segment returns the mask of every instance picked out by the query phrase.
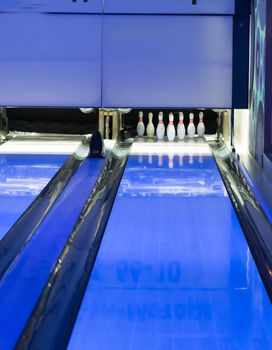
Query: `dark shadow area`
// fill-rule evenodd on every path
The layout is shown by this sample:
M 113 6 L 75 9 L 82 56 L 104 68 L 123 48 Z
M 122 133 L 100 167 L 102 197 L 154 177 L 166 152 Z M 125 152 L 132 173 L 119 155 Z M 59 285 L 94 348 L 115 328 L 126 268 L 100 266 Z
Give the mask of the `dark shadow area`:
M 84 114 L 79 109 L 51 108 L 10 108 L 7 113 L 9 122 L 9 127 L 10 131 L 46 133 L 77 134 L 86 134 L 91 133 L 98 128 L 98 119 L 99 111 L 97 108 L 92 114 Z M 199 119 L 199 114 L 200 110 L 180 109 L 182 110 L 156 109 L 141 109 L 144 113 L 144 122 L 146 126 L 148 123 L 148 113 L 153 112 L 153 122 L 156 128 L 158 121 L 158 115 L 161 110 L 164 114 L 164 123 L 166 127 L 168 123 L 168 116 L 170 112 L 174 113 L 174 123 L 176 127 L 179 120 L 179 112 L 183 110 L 184 116 L 184 122 L 186 129 L 189 123 L 189 113 L 194 113 L 195 117 L 194 123 L 197 126 Z M 136 135 L 136 126 L 138 121 L 138 117 L 140 109 L 133 109 L 129 114 L 123 115 L 123 119 L 126 131 L 132 136 Z M 217 127 L 217 114 L 211 110 L 204 110 L 204 121 L 206 129 L 206 134 L 215 134 Z
M 32 108 L 12 108 L 8 110 L 9 130 L 11 131 L 32 132 L 43 133 L 79 134 L 85 134 L 92 133 L 97 128 L 98 122 L 98 110 L 95 110 L 94 113 L 88 114 L 84 114 L 78 109 L 68 109 L 62 108 L 58 109 Z

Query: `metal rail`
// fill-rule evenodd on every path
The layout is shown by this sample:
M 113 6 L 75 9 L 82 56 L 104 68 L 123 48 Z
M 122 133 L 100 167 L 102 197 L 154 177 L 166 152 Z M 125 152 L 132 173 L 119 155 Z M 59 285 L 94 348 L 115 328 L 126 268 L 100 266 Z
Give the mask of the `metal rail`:
M 109 159 L 103 169 L 91 194 L 86 202 L 82 211 L 60 256 L 34 309 L 16 345 L 15 349 L 65 349 L 69 340 L 77 315 L 92 269 L 103 235 L 115 198 L 127 160 L 130 147 L 130 144 L 125 144 L 120 148 L 114 149 Z
M 245 178 L 237 160 L 234 154 L 230 152 L 222 142 L 214 142 L 210 144 L 215 160 L 236 212 L 252 254 L 254 258 L 260 274 L 270 299 L 272 302 L 272 225 L 257 200 Z
M 51 180 L 17 221 L 6 234 L 0 242 L 0 281 L 7 272 L 9 268 L 35 233 L 35 232 L 45 217 L 48 212 L 56 201 L 74 174 L 81 164 L 84 158 L 84 154 L 88 154 L 89 147 L 82 142 L 76 151 L 65 163 Z

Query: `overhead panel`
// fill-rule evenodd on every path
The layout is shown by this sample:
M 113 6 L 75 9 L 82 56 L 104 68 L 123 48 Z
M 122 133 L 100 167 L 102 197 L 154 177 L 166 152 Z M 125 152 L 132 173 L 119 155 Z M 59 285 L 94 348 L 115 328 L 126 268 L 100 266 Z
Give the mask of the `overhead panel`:
M 48 12 L 71 13 L 103 13 L 103 0 L 40 0 L 2 0 L 0 3 L 0 11 L 11 12 L 36 12 L 41 13 Z
M 60 14 L 25 13 L 0 13 L 0 75 L 1 79 L 0 90 L 0 105 L 17 106 L 88 106 L 97 107 L 101 106 L 101 48 L 102 26 L 102 16 L 97 14 L 92 15 L 72 14 L 74 15 Z
M 102 104 L 106 107 L 196 107 L 219 107 L 230 108 L 232 103 L 232 27 L 233 21 L 232 16 L 186 16 L 166 15 L 162 16 L 128 15 L 106 15 L 104 19 L 103 66 Z
M 105 13 L 136 13 L 143 14 L 141 13 L 150 14 L 171 14 L 169 13 L 178 14 L 234 14 L 235 8 L 235 0 L 166 0 L 139 0 L 135 1 L 129 0 L 104 0 L 104 9 Z

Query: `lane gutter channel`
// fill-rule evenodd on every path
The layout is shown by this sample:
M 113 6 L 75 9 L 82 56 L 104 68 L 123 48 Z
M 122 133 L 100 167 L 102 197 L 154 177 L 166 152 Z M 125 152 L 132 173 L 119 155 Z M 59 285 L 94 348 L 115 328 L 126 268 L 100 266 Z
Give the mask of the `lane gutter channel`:
M 0 281 L 6 274 L 26 245 L 33 236 L 49 211 L 57 200 L 64 189 L 83 161 L 83 159 L 77 157 L 75 153 L 70 156 L 64 164 L 25 211 L 0 241 Z
M 237 160 L 233 154 L 229 151 L 223 142 L 210 142 L 209 144 L 216 164 L 231 200 L 241 226 L 265 287 L 271 302 L 272 302 L 272 226 L 268 218 L 256 198 L 245 178 Z
M 123 143 L 116 146 L 119 148 L 119 156 L 113 151 L 105 165 L 91 193 L 84 206 L 72 231 L 69 238 L 60 255 L 37 303 L 17 342 L 15 349 L 22 349 L 35 350 L 40 348 L 45 343 L 47 349 L 66 349 L 75 323 L 76 319 L 92 270 L 103 236 L 127 162 L 130 149 L 132 143 Z

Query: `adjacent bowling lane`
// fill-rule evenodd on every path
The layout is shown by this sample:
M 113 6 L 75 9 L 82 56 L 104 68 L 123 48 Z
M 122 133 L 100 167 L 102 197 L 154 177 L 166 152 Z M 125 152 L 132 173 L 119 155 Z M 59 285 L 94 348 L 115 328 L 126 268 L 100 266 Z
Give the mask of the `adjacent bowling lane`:
M 128 161 L 84 298 L 75 325 L 69 344 L 68 349 L 127 350 L 178 350 L 182 349 L 205 350 L 272 349 L 272 307 L 230 200 L 211 154 L 188 153 L 185 148 L 184 153 L 164 155 L 148 154 L 131 155 Z
M 94 159 L 85 159 L 51 208 L 31 239 L 20 254 L 16 259 L 6 274 L 0 282 L 0 349 L 10 350 L 14 348 L 18 339 L 23 331 L 25 325 L 33 310 L 62 251 L 76 223 L 81 211 L 97 180 L 103 167 L 107 161 L 107 157 L 102 159 L 98 158 Z
M 0 223 L 0 241 L 8 231 L 46 185 L 64 163 L 68 157 L 67 155 L 42 155 L 26 154 L 22 155 L 12 154 L 0 154 L 0 214 L 1 218 Z

